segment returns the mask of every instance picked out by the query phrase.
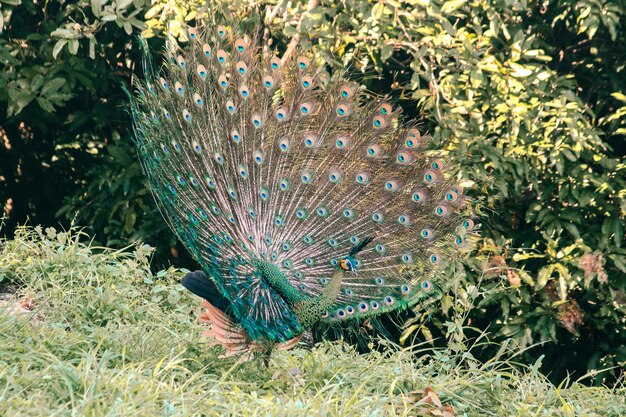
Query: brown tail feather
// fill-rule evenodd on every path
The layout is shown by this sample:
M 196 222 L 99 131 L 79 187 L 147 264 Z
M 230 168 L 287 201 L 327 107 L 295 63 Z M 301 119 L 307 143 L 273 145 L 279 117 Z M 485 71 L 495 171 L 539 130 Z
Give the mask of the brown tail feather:
M 199 321 L 211 326 L 208 330 L 204 331 L 202 335 L 212 339 L 209 343 L 211 346 L 220 345 L 225 348 L 226 352 L 219 358 L 224 358 L 242 354 L 245 360 L 250 360 L 253 356 L 253 352 L 261 352 L 265 350 L 262 345 L 251 340 L 243 329 L 239 328 L 225 313 L 206 300 L 203 300 L 202 305 L 207 309 L 199 315 Z M 283 350 L 287 350 L 296 347 L 302 336 L 300 335 L 281 343 L 276 343 L 274 347 Z

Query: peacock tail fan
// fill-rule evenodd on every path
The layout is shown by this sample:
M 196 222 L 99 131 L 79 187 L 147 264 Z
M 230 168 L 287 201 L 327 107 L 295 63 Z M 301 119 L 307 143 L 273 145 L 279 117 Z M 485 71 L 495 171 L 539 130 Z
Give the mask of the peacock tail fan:
M 184 47 L 170 46 L 162 69 L 148 74 L 146 81 L 139 81 L 130 105 L 139 157 L 160 210 L 169 225 L 230 303 L 230 313 L 253 340 L 285 341 L 306 330 L 289 300 L 267 280 L 267 270 L 258 265 L 274 265 L 276 273 L 283 275 L 296 298 L 307 299 L 321 294 L 344 259 L 354 264 L 345 272 L 338 295 L 316 320 L 335 323 L 364 318 L 429 302 L 445 287 L 444 267 L 470 247 L 476 233 L 470 201 L 448 170 L 441 151 L 432 148 L 428 137 L 421 134 L 414 123 L 402 124 L 399 110 L 386 100 L 335 74 L 328 76 L 312 57 L 301 51 L 282 59 L 247 35 L 222 26 L 206 30 L 189 28 L 189 41 Z

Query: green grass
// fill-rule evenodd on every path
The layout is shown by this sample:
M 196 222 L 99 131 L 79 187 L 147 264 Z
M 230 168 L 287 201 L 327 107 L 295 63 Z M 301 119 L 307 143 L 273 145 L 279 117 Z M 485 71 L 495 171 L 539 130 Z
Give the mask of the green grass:
M 0 416 L 181 416 L 192 415 L 285 416 L 442 416 L 442 408 L 423 400 L 424 388 L 431 387 L 444 405 L 452 405 L 457 416 L 626 416 L 626 389 L 589 388 L 576 383 L 553 386 L 533 367 L 515 366 L 499 357 L 483 365 L 474 360 L 469 352 L 457 354 L 444 350 L 421 356 L 391 345 L 385 353 L 358 354 L 345 343 L 321 343 L 311 350 L 301 349 L 274 353 L 269 369 L 258 362 L 239 364 L 234 360 L 220 360 L 216 349 L 207 347 L 197 320 L 198 302 L 176 283 L 182 272 L 173 269 L 153 275 L 149 269 L 150 249 L 142 245 L 120 252 L 79 243 L 86 239 L 80 232 L 60 233 L 51 230 L 21 229 L 14 240 L 3 242 L 0 251 L 0 291 L 17 290 L 17 295 L 0 309 Z M 11 305 L 23 297 L 33 298 L 33 310 L 14 314 Z

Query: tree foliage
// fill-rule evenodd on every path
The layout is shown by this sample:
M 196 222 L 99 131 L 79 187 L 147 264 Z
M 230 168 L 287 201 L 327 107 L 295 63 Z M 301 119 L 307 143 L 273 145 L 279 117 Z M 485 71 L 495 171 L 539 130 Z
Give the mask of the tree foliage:
M 511 0 L 424 0 L 372 2 L 357 0 L 315 0 L 261 5 L 244 1 L 158 1 L 148 5 L 141 0 L 39 3 L 1 0 L 5 32 L 0 40 L 0 58 L 7 69 L 0 74 L 0 102 L 7 105 L 2 121 L 5 146 L 0 148 L 3 183 L 0 190 L 11 228 L 30 214 L 36 223 L 77 217 L 77 222 L 90 225 L 103 241 L 110 244 L 137 237 L 161 246 L 162 255 L 175 243 L 155 209 L 134 155 L 121 85 L 129 85 L 131 74 L 142 69 L 139 47 L 131 35 L 140 28 L 156 49 L 167 35 L 184 40 L 183 26 L 210 13 L 218 13 L 233 24 L 266 29 L 281 50 L 293 41 L 310 50 L 332 70 L 347 67 L 355 78 L 373 90 L 393 95 L 409 116 L 424 119 L 424 127 L 443 145 L 481 203 L 482 245 L 461 270 L 464 283 L 444 305 L 443 314 L 476 305 L 467 318 L 474 325 L 488 329 L 498 339 L 512 338 L 521 346 L 544 343 L 526 354 L 529 361 L 545 353 L 545 367 L 558 379 L 567 369 L 580 376 L 589 370 L 617 367 L 596 377 L 596 383 L 618 374 L 626 363 L 626 257 L 623 227 L 626 210 L 626 166 L 624 162 L 626 123 L 625 47 L 626 9 L 622 0 L 515 1 Z M 456 339 L 461 349 L 464 338 Z

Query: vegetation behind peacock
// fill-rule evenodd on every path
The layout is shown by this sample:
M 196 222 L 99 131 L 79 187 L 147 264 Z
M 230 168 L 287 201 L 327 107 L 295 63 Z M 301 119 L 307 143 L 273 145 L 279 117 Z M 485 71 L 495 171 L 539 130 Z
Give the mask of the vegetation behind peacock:
M 159 207 L 168 224 L 204 269 L 184 277 L 183 286 L 205 299 L 206 312 L 200 318 L 213 325 L 207 333 L 232 354 L 294 346 L 302 334 L 316 322 L 349 323 L 407 307 L 425 305 L 442 294 L 446 286 L 445 266 L 470 248 L 477 232 L 469 199 L 446 168 L 441 151 L 433 149 L 426 136 L 421 135 L 415 124 L 401 124 L 400 113 L 386 99 L 368 92 L 339 74 L 329 75 L 301 50 L 281 57 L 246 34 L 220 26 L 213 30 L 189 29 L 189 43 L 183 48 L 174 45 L 168 49 L 168 59 L 159 71 L 148 73 L 146 82 L 139 82 L 131 107 L 139 156 Z

